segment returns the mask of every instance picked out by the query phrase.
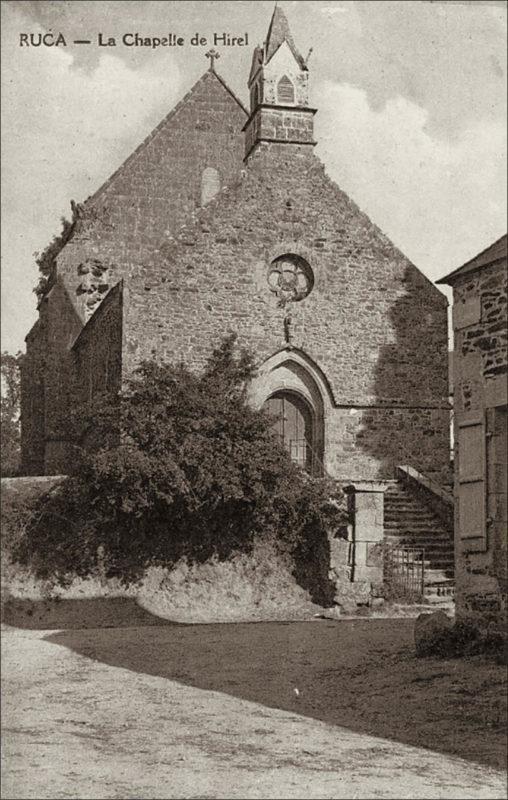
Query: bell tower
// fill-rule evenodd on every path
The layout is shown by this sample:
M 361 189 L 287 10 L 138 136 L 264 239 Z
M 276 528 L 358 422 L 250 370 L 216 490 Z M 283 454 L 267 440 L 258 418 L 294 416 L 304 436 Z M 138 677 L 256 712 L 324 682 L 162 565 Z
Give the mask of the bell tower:
M 281 8 L 276 6 L 272 17 L 264 47 L 255 47 L 248 83 L 250 94 L 250 115 L 245 127 L 246 159 L 260 142 L 271 142 L 314 146 L 313 131 L 313 117 L 317 110 L 309 107 L 308 65 L 295 46 L 286 16 Z

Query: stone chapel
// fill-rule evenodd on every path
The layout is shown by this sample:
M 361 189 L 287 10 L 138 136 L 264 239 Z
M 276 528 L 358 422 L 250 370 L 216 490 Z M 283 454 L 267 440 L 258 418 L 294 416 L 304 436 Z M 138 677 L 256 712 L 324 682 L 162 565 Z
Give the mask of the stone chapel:
M 394 479 L 400 464 L 440 481 L 449 467 L 447 299 L 327 175 L 315 152 L 314 115 L 309 93 L 309 67 L 296 46 L 283 10 L 276 6 L 264 45 L 254 50 L 248 83 L 250 102 L 247 110 L 216 70 L 212 52 L 208 70 L 113 175 L 76 210 L 72 230 L 54 261 L 39 307 L 39 318 L 28 334 L 22 380 L 22 454 L 24 475 L 64 474 L 76 456 L 65 425 L 73 395 L 89 401 L 97 393 L 119 390 L 125 376 L 144 358 L 184 361 L 198 370 L 228 331 L 237 332 L 239 345 L 249 347 L 257 357 L 258 375 L 249 390 L 252 404 L 269 406 L 274 414 L 274 425 L 294 459 L 312 474 L 327 473 L 342 483 L 381 486 Z

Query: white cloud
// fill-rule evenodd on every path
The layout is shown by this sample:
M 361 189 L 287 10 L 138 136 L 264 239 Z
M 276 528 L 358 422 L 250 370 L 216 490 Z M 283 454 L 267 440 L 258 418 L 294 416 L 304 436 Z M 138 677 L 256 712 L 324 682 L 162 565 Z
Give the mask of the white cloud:
M 3 92 L 2 117 L 3 140 L 2 167 L 3 202 L 2 219 L 3 284 L 2 301 L 3 348 L 17 348 L 36 317 L 32 288 L 38 278 L 32 252 L 43 249 L 60 227 L 59 217 L 70 214 L 70 199 L 81 201 L 98 188 L 161 119 L 161 109 L 171 110 L 179 90 L 179 75 L 171 54 L 148 60 L 135 71 L 114 55 L 104 54 L 90 74 L 74 68 L 72 56 L 63 48 L 20 49 L 17 43 L 18 31 L 27 29 L 27 22 L 18 11 L 3 12 Z
M 429 277 L 436 279 L 478 252 L 506 231 L 506 125 L 492 120 L 478 121 L 468 127 L 455 141 L 434 138 L 427 133 L 428 114 L 424 109 L 400 96 L 390 100 L 379 112 L 371 109 L 364 91 L 349 85 L 326 81 L 319 89 L 318 153 L 326 164 L 330 175 Z
M 342 14 L 347 12 L 349 10 L 345 6 L 341 6 L 335 5 L 337 6 L 332 6 L 322 7 L 319 12 L 325 16 L 333 17 L 338 14 Z

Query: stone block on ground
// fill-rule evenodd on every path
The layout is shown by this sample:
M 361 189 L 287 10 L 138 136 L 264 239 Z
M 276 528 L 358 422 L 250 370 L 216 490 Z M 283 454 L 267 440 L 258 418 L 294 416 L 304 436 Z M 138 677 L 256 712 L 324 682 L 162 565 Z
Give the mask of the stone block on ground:
M 353 598 L 349 598 L 345 596 L 335 597 L 335 602 L 337 603 L 337 607 L 339 608 L 341 613 L 349 614 L 351 613 L 355 613 L 357 609 L 357 602 Z
M 341 608 L 338 606 L 332 606 L 334 607 L 325 608 L 322 614 L 316 615 L 314 616 L 318 616 L 321 618 L 330 619 L 334 620 L 340 618 L 342 615 Z
M 451 644 L 453 621 L 441 610 L 431 613 L 422 613 L 415 619 L 414 634 L 415 647 L 417 656 L 436 655 L 446 655 L 446 651 L 450 648 Z

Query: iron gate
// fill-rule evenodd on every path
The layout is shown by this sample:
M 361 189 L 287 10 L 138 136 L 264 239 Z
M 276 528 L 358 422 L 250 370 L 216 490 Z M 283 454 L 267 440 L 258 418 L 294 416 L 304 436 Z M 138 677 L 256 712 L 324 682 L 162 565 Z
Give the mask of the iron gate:
M 425 548 L 421 548 L 405 546 L 389 546 L 385 548 L 384 580 L 387 598 L 409 602 L 421 602 L 424 596 L 425 576 Z

